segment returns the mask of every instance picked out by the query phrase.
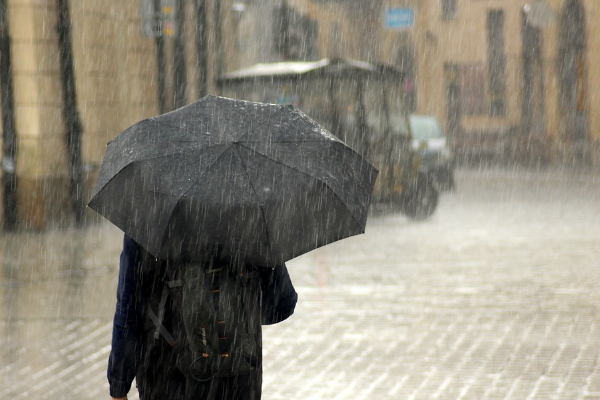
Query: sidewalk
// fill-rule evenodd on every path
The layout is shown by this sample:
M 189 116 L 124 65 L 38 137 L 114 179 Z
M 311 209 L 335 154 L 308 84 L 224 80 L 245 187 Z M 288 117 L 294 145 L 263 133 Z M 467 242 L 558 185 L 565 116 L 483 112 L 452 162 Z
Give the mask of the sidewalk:
M 300 298 L 295 314 L 285 323 L 264 328 L 264 400 L 456 399 L 487 400 L 563 399 L 578 400 L 600 399 L 600 241 L 600 186 L 595 178 L 558 174 L 488 169 L 457 171 L 457 193 L 442 195 L 440 206 L 431 220 L 415 223 L 398 214 L 371 217 L 365 235 L 332 244 L 290 262 L 288 266 Z M 90 230 L 6 236 L 0 240 L 2 269 L 0 275 L 0 399 L 95 399 L 108 397 L 105 371 L 108 354 L 121 238 L 119 230 L 104 225 Z

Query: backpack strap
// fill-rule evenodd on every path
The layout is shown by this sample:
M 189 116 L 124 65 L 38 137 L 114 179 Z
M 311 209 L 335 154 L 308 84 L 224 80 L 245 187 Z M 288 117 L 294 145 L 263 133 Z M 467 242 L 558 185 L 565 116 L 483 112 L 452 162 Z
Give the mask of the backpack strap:
M 157 316 L 151 308 L 152 307 L 148 307 L 148 314 L 155 327 L 154 339 L 157 340 L 162 335 L 165 340 L 172 346 L 174 345 L 176 340 L 170 332 L 164 327 L 163 323 L 166 307 L 166 303 L 171 289 L 183 286 L 183 280 L 179 279 L 180 280 L 165 281 L 162 292 Z M 213 287 L 213 301 L 218 311 L 218 320 L 217 327 L 219 338 L 219 350 L 223 356 L 228 354 L 228 339 L 225 334 L 225 322 L 222 317 L 222 310 L 218 310 L 220 287 L 220 274 L 223 268 L 208 268 L 205 273 L 214 274 Z M 246 270 L 238 275 L 245 280 L 253 279 L 257 274 L 256 270 Z M 223 271 L 225 273 L 229 273 L 229 271 Z
M 243 282 L 247 282 L 255 277 L 257 274 L 256 270 L 245 269 L 241 271 L 233 271 L 217 269 L 212 271 L 219 272 L 219 274 L 215 274 L 212 283 L 213 305 L 217 312 L 217 321 L 218 345 L 218 350 L 222 357 L 229 357 L 231 338 L 228 337 L 228 331 L 227 326 L 232 324 L 234 322 L 225 320 L 225 313 L 220 307 L 220 299 L 223 274 L 234 275 Z M 245 311 L 247 315 L 250 315 L 250 305 L 245 302 Z
M 157 339 L 162 335 L 172 347 L 175 343 L 175 339 L 167 329 L 163 326 L 163 322 L 165 310 L 165 306 L 167 301 L 170 290 L 174 288 L 183 286 L 183 280 L 175 280 L 166 282 L 165 283 L 162 293 L 157 316 L 149 306 L 148 310 L 148 314 L 152 321 L 155 325 L 156 329 L 154 334 L 154 338 Z
M 211 290 L 212 294 L 213 306 L 216 310 L 217 322 L 218 348 L 219 353 L 223 356 L 228 356 L 228 339 L 226 335 L 225 328 L 225 323 L 230 321 L 225 321 L 225 320 L 222 314 L 222 310 L 219 308 L 221 288 L 221 272 L 222 271 L 218 270 L 219 273 L 214 274 Z M 228 271 L 224 271 L 224 273 L 228 273 Z

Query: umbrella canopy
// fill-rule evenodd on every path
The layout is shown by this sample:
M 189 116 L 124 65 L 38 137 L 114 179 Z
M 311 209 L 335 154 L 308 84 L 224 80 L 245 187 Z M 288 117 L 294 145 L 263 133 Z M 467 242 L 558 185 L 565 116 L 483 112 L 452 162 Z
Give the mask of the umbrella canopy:
M 196 259 L 217 248 L 224 257 L 235 257 L 263 266 L 273 266 L 329 243 L 364 232 L 372 190 L 378 171 L 359 155 L 295 107 L 250 102 L 212 96 L 208 96 L 178 110 L 139 122 L 126 130 L 109 143 L 89 205 L 95 210 L 125 232 L 157 258 L 173 258 Z

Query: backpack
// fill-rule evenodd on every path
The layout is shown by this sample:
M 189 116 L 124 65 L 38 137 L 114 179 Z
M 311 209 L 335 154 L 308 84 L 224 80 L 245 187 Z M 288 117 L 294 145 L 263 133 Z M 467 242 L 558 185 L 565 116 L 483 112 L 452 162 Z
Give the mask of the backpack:
M 156 312 L 149 303 L 146 312 L 154 326 L 154 340 L 166 340 L 171 346 L 176 354 L 176 366 L 187 378 L 197 381 L 208 381 L 216 377 L 227 377 L 249 372 L 259 368 L 260 356 L 261 315 L 260 306 L 261 293 L 258 272 L 252 267 L 234 267 L 227 264 L 198 264 L 182 262 L 168 262 L 165 267 L 164 284 Z M 170 332 L 165 325 L 172 327 Z

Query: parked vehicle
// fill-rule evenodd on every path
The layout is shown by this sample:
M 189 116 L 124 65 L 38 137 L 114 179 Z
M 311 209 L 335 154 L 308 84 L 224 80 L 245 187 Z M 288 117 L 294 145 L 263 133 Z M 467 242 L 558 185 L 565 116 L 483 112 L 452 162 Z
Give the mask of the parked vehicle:
M 454 189 L 454 172 L 455 166 L 451 150 L 444 132 L 439 122 L 435 116 L 431 115 L 423 115 L 411 114 L 409 117 L 412 139 L 412 146 L 413 150 L 419 153 L 421 160 L 421 169 L 434 183 L 439 190 L 445 191 Z
M 437 206 L 438 192 L 433 183 L 420 168 L 420 156 L 412 147 L 408 116 L 402 104 L 401 72 L 393 68 L 350 59 L 324 59 L 316 62 L 285 62 L 255 65 L 249 68 L 224 74 L 218 81 L 222 94 L 227 97 L 280 104 L 293 104 L 325 127 L 372 163 L 380 171 L 373 195 L 373 202 L 398 205 L 401 211 L 411 218 L 422 219 L 429 217 Z

